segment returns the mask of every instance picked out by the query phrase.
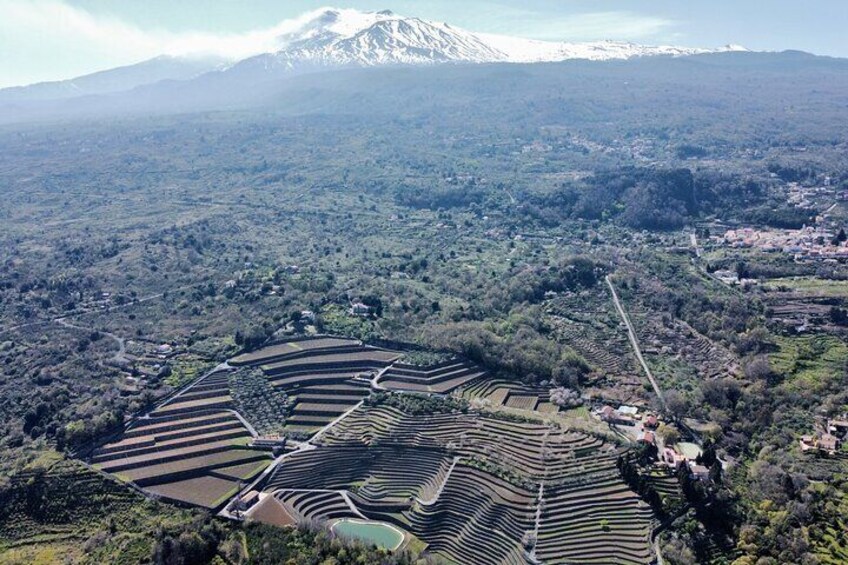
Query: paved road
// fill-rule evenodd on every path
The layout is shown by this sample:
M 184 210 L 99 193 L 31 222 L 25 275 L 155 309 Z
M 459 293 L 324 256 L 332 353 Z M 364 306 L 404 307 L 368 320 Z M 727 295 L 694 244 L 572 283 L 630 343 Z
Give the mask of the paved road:
M 610 276 L 606 275 L 605 280 L 611 292 L 615 306 L 627 329 L 629 339 L 635 354 L 639 362 L 647 376 L 656 394 L 664 408 L 666 405 L 664 396 L 660 388 L 644 358 L 640 349 L 636 335 L 630 320 L 620 301 Z

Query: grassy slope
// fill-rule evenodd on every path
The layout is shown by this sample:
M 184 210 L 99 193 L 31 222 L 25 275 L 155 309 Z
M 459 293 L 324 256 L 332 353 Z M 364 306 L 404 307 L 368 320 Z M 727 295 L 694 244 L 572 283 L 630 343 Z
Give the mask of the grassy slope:
M 834 380 L 843 372 L 845 361 L 848 357 L 848 345 L 837 337 L 824 335 L 809 335 L 792 337 L 777 337 L 777 344 L 780 349 L 769 357 L 773 368 L 777 373 L 787 376 L 782 386 L 791 391 L 825 392 L 834 385 Z
M 117 482 L 108 479 L 74 461 L 65 460 L 56 452 L 49 452 L 13 478 L 11 485 L 0 494 L 0 563 L 54 563 L 60 561 L 79 563 L 136 563 L 150 556 L 157 530 L 173 528 L 197 518 L 199 513 L 182 510 L 150 501 Z

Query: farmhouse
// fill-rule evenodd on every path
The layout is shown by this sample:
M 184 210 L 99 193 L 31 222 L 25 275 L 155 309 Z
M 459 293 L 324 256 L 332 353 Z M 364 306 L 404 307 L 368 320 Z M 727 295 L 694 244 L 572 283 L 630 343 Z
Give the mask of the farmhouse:
M 639 435 L 638 441 L 644 443 L 651 445 L 655 445 L 655 434 L 650 431 L 646 431 Z
M 633 418 L 637 416 L 639 409 L 638 407 L 625 405 L 621 405 L 617 411 L 621 414 Z
M 838 437 L 843 438 L 848 434 L 848 420 L 842 419 L 835 419 L 829 421 L 828 428 L 829 433 Z
M 609 406 L 604 406 L 600 411 L 600 416 L 602 420 L 611 424 L 624 425 L 631 426 L 635 425 L 635 421 L 630 417 L 621 413 L 620 411 L 616 410 Z
M 837 451 L 840 446 L 840 442 L 839 438 L 828 433 L 825 433 L 818 437 L 809 435 L 802 436 L 799 441 L 802 452 L 816 451 L 814 452 L 833 454 Z
M 818 446 L 820 450 L 826 451 L 830 453 L 834 453 L 837 449 L 839 445 L 839 440 L 834 436 L 830 434 L 823 434 L 818 442 Z
M 709 481 L 709 469 L 705 466 L 696 464 L 692 464 L 690 461 L 689 465 L 689 469 L 691 473 L 694 478 L 700 481 Z
M 363 303 L 359 302 L 352 305 L 350 312 L 351 314 L 359 316 L 366 316 L 370 315 L 371 311 L 371 307 Z
M 260 436 L 253 439 L 251 446 L 260 448 L 263 447 L 269 448 L 280 447 L 284 447 L 287 441 L 285 436 L 275 435 L 269 435 L 265 436 Z
M 675 468 L 682 462 L 687 461 L 686 457 L 673 449 L 667 446 L 663 451 L 662 456 L 662 461 L 671 467 Z

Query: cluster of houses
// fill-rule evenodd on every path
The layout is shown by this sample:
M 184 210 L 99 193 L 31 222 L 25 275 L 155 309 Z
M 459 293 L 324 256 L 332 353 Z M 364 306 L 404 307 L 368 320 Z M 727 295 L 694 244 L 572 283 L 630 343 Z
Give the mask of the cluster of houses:
M 816 259 L 833 260 L 848 259 L 848 242 L 841 242 L 834 245 L 834 233 L 817 226 L 806 226 L 797 230 L 761 230 L 750 228 L 731 229 L 726 231 L 724 235 L 712 238 L 717 242 L 736 248 L 754 248 L 766 252 L 780 252 L 793 255 L 795 259 Z
M 630 426 L 635 427 L 641 422 L 641 430 L 637 435 L 637 441 L 651 445 L 657 445 L 656 436 L 656 431 L 660 424 L 658 417 L 650 412 L 640 417 L 638 407 L 623 405 L 616 409 L 606 405 L 596 411 L 602 421 L 613 425 Z M 696 462 L 700 450 L 696 449 L 697 453 L 689 453 L 671 446 L 663 446 L 660 454 L 660 462 L 674 469 L 678 468 L 680 464 L 686 464 L 693 478 L 703 481 L 709 481 L 709 468 Z M 694 449 L 698 447 L 693 444 L 679 444 L 681 446 L 688 445 Z
M 833 179 L 829 176 L 825 176 L 820 179 L 822 186 L 804 186 L 796 182 L 790 182 L 787 186 L 788 189 L 787 202 L 797 208 L 811 209 L 816 206 L 816 200 L 821 200 L 823 197 L 828 200 L 835 198 L 838 200 L 845 200 L 848 195 L 844 189 L 833 186 Z
M 721 282 L 728 285 L 733 285 L 748 286 L 757 284 L 759 280 L 748 278 L 740 278 L 736 272 L 728 269 L 724 269 L 720 270 L 716 270 L 712 275 Z
M 801 437 L 799 441 L 802 452 L 823 455 L 835 455 L 842 448 L 842 443 L 848 435 L 848 417 L 843 416 L 842 418 L 829 420 L 823 431 L 814 435 L 805 435 Z
M 702 481 L 709 481 L 709 468 L 699 463 L 688 455 L 679 451 L 672 447 L 665 447 L 661 455 L 660 461 L 673 469 L 677 469 L 682 464 L 686 465 L 693 478 Z

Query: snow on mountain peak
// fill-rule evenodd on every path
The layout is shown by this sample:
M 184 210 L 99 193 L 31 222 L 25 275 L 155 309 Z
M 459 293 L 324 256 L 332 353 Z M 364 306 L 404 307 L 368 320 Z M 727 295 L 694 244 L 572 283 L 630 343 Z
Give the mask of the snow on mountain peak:
M 279 68 L 304 71 L 343 66 L 414 65 L 454 62 L 471 63 L 511 62 L 516 63 L 552 62 L 570 59 L 605 60 L 652 56 L 681 56 L 720 51 L 741 50 L 739 46 L 730 46 L 717 50 L 664 46 L 645 46 L 627 42 L 605 41 L 582 43 L 544 41 L 472 32 L 443 23 L 399 15 L 389 10 L 364 12 L 352 9 L 324 8 L 305 15 L 276 38 L 277 51 L 245 60 L 243 64 L 268 70 Z

